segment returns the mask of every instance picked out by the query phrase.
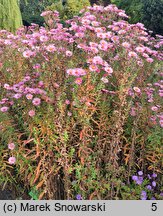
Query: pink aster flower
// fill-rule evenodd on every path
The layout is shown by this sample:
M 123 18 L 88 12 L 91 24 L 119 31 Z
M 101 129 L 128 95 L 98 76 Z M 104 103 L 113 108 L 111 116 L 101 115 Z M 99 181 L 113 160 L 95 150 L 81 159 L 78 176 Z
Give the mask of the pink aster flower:
M 130 48 L 131 44 L 127 43 L 129 42 L 124 42 L 123 41 L 122 46 L 126 48 Z
M 98 46 L 98 44 L 94 42 L 89 42 L 89 45 L 92 47 L 97 48 Z
M 137 54 L 134 52 L 132 51 L 128 53 L 129 57 L 133 57 L 137 58 Z
M 95 56 L 92 61 L 94 64 L 103 64 L 103 59 L 99 56 Z
M 72 52 L 67 50 L 66 52 L 66 56 L 71 57 L 72 56 Z
M 15 146 L 15 144 L 13 143 L 9 143 L 8 145 L 8 149 L 13 150 L 14 150 Z
M 69 69 L 66 71 L 68 75 L 74 75 L 75 69 Z
M 25 82 L 29 81 L 31 78 L 30 76 L 25 76 L 23 80 Z
M 74 72 L 74 76 L 82 76 L 86 75 L 86 71 L 84 69 L 80 68 L 76 68 Z
M 159 96 L 162 97 L 163 97 L 163 90 L 159 90 Z
M 13 98 L 18 99 L 22 97 L 22 94 L 18 93 L 14 95 Z
M 1 109 L 1 112 L 7 112 L 9 108 L 10 107 L 3 106 L 5 107 L 1 107 L 0 111 Z
M 35 111 L 34 110 L 30 110 L 28 113 L 29 116 L 31 117 L 35 116 Z
M 106 38 L 106 34 L 101 32 L 98 32 L 97 35 L 98 38 L 105 39 Z
M 100 25 L 100 23 L 96 21 L 93 21 L 91 22 L 92 26 L 96 27 Z
M 98 49 L 94 47 L 90 47 L 90 50 L 95 54 L 96 54 L 100 51 Z
M 118 31 L 118 34 L 123 35 L 126 33 L 126 32 L 127 31 L 122 29 Z
M 72 116 L 72 113 L 68 111 L 67 115 L 68 113 L 68 116 Z
M 5 89 L 10 90 L 10 85 L 5 83 L 4 86 Z
M 106 66 L 104 69 L 109 75 L 113 73 L 113 69 L 110 67 Z
M 30 58 L 34 53 L 30 50 L 27 50 L 23 52 L 23 56 L 26 58 Z
M 43 11 L 40 16 L 45 16 L 50 15 L 54 12 L 50 11 Z
M 118 36 L 114 36 L 110 38 L 112 39 L 111 40 L 115 43 L 119 42 L 119 37 Z
M 32 94 L 27 94 L 26 97 L 28 100 L 32 100 L 33 96 Z
M 66 105 L 69 105 L 70 104 L 70 100 L 66 99 L 65 102 Z
M 161 127 L 163 127 L 163 120 L 162 118 L 159 122 Z
M 141 92 L 140 88 L 136 87 L 133 87 L 133 89 L 135 92 L 140 93 Z
M 40 40 L 41 42 L 45 42 L 48 41 L 48 37 L 43 35 L 41 37 L 40 35 Z
M 47 46 L 46 49 L 47 51 L 53 53 L 55 50 L 56 52 L 56 47 L 53 45 L 51 44 Z
M 150 63 L 152 63 L 154 60 L 151 58 L 147 58 L 146 61 Z
M 9 164 L 15 164 L 16 160 L 16 158 L 14 157 L 10 157 L 8 160 Z
M 39 81 L 38 86 L 39 87 L 41 88 L 44 87 L 44 82 L 43 81 Z
M 42 66 L 41 65 L 37 63 L 37 65 L 36 63 L 33 67 L 33 69 L 38 69 Z
M 158 111 L 158 107 L 157 106 L 153 106 L 152 105 L 151 110 L 155 112 Z
M 145 49 L 144 47 L 136 47 L 136 49 L 135 50 L 140 53 L 142 53 L 146 50 Z
M 89 70 L 92 71 L 97 71 L 98 69 L 98 68 L 95 64 L 91 64 L 89 67 Z
M 41 102 L 40 98 L 34 98 L 32 101 L 33 105 L 38 106 L 39 106 Z
M 136 116 L 136 108 L 134 107 L 132 107 L 130 113 L 131 116 Z
M 95 28 L 95 32 L 98 33 L 103 33 L 104 31 L 102 28 L 98 27 L 99 28 Z
M 76 78 L 75 82 L 77 85 L 81 85 L 82 83 L 82 78 Z
M 106 77 L 102 77 L 101 80 L 102 82 L 107 83 L 109 82 L 107 78 Z
M 149 58 L 149 55 L 145 53 L 143 53 L 142 56 L 146 58 Z

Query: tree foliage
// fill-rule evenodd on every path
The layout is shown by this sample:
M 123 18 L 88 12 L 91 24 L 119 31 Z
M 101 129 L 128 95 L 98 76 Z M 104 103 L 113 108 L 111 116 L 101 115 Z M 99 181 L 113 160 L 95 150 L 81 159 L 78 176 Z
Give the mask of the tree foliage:
M 156 34 L 163 34 L 163 0 L 111 0 L 111 3 L 113 3 L 117 5 L 120 8 L 126 11 L 126 12 L 130 17 L 130 22 L 133 23 L 141 22 L 145 24 L 145 27 L 153 31 L 155 35 Z
M 40 15 L 41 13 L 47 6 L 52 4 L 56 0 L 20 0 L 20 8 L 22 15 L 23 22 L 27 24 L 36 23 L 36 24 L 43 25 L 44 20 L 43 19 Z
M 130 22 L 133 23 L 139 22 L 141 20 L 142 12 L 142 1 L 140 0 L 111 0 L 111 2 L 115 4 L 120 8 L 126 11 L 126 12 L 130 17 Z
M 153 33 L 162 34 L 163 36 L 163 0 L 143 0 L 142 17 L 142 21 L 148 29 L 152 30 L 155 32 Z
M 22 24 L 22 19 L 18 3 L 18 0 L 0 0 L 0 29 L 5 29 L 12 32 L 15 32 L 17 28 L 19 28 Z
M 64 20 L 72 18 L 74 15 L 78 15 L 80 10 L 87 6 L 90 6 L 90 4 L 89 0 L 77 0 L 79 1 L 74 0 L 70 0 L 62 1 L 64 0 L 61 0 L 57 1 L 53 4 L 45 9 L 50 10 L 55 10 L 59 11 L 60 15 L 60 18 Z

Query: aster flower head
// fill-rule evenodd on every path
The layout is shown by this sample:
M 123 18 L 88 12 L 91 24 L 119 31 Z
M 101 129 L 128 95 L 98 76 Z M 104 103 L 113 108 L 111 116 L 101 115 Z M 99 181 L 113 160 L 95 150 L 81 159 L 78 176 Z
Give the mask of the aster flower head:
M 107 74 L 109 74 L 109 75 L 113 73 L 113 69 L 111 67 L 107 66 L 104 68 L 104 69 Z
M 141 200 L 146 200 L 147 199 L 147 195 L 146 191 L 142 191 L 141 194 Z
M 48 37 L 43 35 L 40 36 L 40 41 L 43 42 L 44 42 L 48 41 Z
M 103 59 L 99 56 L 95 56 L 92 61 L 94 64 L 101 64 L 102 66 L 103 63 Z
M 130 44 L 127 42 L 123 42 L 122 45 L 124 48 L 130 48 L 131 44 Z
M 4 87 L 5 89 L 9 90 L 10 89 L 10 85 L 6 83 L 5 82 Z
M 139 176 L 142 176 L 143 174 L 142 170 L 141 172 L 140 170 L 138 173 Z
M 33 96 L 32 94 L 27 94 L 26 97 L 28 100 L 32 100 Z
M 132 116 L 136 116 L 136 108 L 134 107 L 132 107 L 130 111 L 130 115 Z
M 141 92 L 140 88 L 136 87 L 133 87 L 133 89 L 135 92 L 140 93 Z
M 163 127 L 163 121 L 162 118 L 159 122 L 160 126 Z
M 47 46 L 46 49 L 47 51 L 52 53 L 56 51 L 56 47 L 52 44 L 51 44 Z
M 148 190 L 152 190 L 152 189 L 151 185 L 147 185 L 146 187 Z
M 9 143 L 8 145 L 8 149 L 13 150 L 14 150 L 15 146 L 15 144 L 13 143 Z
M 13 98 L 18 99 L 22 97 L 22 94 L 18 93 L 14 95 Z
M 140 53 L 143 53 L 145 50 L 145 48 L 141 47 L 136 47 L 136 51 Z
M 1 107 L 0 110 L 2 112 L 7 112 L 9 109 L 9 107 L 3 106 L 5 107 Z
M 132 176 L 132 180 L 137 181 L 138 180 L 138 176 L 134 176 L 136 175 Z
M 10 157 L 8 160 L 9 164 L 12 164 L 10 165 L 15 164 L 16 160 L 16 158 L 14 157 Z
M 72 55 L 72 52 L 68 50 L 66 52 L 66 56 L 69 57 L 73 56 Z
M 158 111 L 158 107 L 157 106 L 153 106 L 152 105 L 151 110 L 155 112 Z
M 30 50 L 27 50 L 23 52 L 23 57 L 28 58 L 29 58 L 35 53 Z
M 34 110 L 30 110 L 28 113 L 29 116 L 31 117 L 35 116 L 35 111 Z
M 33 105 L 38 106 L 39 106 L 41 102 L 40 98 L 34 98 L 32 101 Z
M 153 188 L 154 187 L 156 187 L 156 182 L 154 180 L 152 183 Z
M 129 58 L 130 57 L 132 57 L 137 58 L 137 54 L 135 52 L 131 51 L 128 53 Z
M 77 194 L 76 197 L 77 200 L 82 200 L 82 198 L 81 194 Z
M 81 85 L 82 83 L 82 78 L 78 77 L 79 78 L 76 78 L 75 82 L 77 85 Z
M 97 71 L 98 69 L 97 65 L 93 64 L 92 64 L 89 66 L 89 70 L 92 71 Z
M 143 177 L 138 177 L 138 180 L 136 180 L 136 184 L 141 185 L 143 182 Z
M 150 63 L 152 63 L 154 60 L 151 58 L 147 58 L 146 61 Z
M 69 110 L 68 113 L 67 113 L 70 118 L 72 115 L 72 114 Z
M 107 83 L 109 82 L 107 78 L 106 77 L 102 77 L 101 80 L 102 82 Z

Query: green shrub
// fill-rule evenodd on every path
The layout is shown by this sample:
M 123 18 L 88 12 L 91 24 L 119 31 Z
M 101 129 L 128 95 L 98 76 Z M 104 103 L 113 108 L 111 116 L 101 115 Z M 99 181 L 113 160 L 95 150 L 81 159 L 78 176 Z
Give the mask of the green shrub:
M 155 33 L 163 35 L 163 0 L 145 0 L 143 1 L 142 16 L 142 21 L 145 25 L 145 26 L 151 30 Z
M 60 15 L 60 18 L 64 20 L 69 19 L 71 19 L 74 15 L 78 15 L 80 10 L 87 6 L 90 6 L 90 4 L 89 0 L 77 0 L 79 1 L 73 0 L 67 0 L 64 6 L 63 7 L 62 0 L 61 0 L 57 1 L 58 2 L 52 4 L 52 5 L 47 7 L 46 9 L 49 10 L 54 10 L 52 11 L 56 10 L 59 11 Z

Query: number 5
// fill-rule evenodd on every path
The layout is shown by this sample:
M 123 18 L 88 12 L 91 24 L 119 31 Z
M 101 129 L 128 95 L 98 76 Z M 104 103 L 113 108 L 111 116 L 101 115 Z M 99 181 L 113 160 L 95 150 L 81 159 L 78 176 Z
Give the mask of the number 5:
M 157 209 L 157 203 L 152 203 L 151 209 L 152 211 L 156 211 Z

